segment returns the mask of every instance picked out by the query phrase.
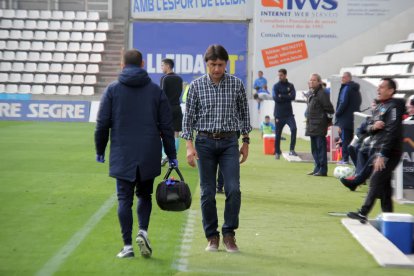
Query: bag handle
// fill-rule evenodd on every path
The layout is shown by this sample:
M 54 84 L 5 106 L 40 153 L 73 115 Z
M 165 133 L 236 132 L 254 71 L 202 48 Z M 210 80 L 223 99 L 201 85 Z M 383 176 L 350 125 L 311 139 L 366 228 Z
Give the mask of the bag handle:
M 165 176 L 164 175 L 164 180 L 167 180 L 173 170 L 175 170 L 180 178 L 181 181 L 185 183 L 184 178 L 181 173 L 179 169 L 177 168 L 179 167 L 169 167 L 169 168 Z

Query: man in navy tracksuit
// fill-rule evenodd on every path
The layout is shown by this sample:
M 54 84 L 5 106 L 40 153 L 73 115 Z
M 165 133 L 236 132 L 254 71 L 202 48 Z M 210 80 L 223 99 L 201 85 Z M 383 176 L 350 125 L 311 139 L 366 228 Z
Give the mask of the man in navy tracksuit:
M 274 113 L 276 128 L 275 151 L 275 159 L 280 159 L 281 152 L 280 145 L 281 136 L 283 128 L 286 124 L 289 126 L 291 133 L 291 137 L 290 150 L 289 155 L 296 156 L 295 148 L 296 140 L 297 128 L 292 108 L 292 101 L 294 101 L 296 96 L 296 92 L 293 84 L 287 81 L 287 69 L 281 69 L 278 71 L 279 81 L 273 86 L 273 96 L 275 103 Z
M 361 96 L 359 90 L 359 84 L 352 81 L 352 75 L 348 72 L 344 72 L 342 78 L 342 85 L 341 85 L 337 103 L 335 115 L 335 125 L 341 129 L 342 151 L 342 157 L 341 164 L 345 164 L 349 163 L 349 157 L 348 146 L 352 140 L 353 136 L 354 122 L 353 112 L 360 111 L 361 100 L 362 102 Z

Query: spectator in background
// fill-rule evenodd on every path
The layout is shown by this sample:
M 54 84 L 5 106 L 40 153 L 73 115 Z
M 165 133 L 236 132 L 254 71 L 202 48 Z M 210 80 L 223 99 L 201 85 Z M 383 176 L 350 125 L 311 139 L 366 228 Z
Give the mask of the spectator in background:
M 371 143 L 372 147 L 375 151 L 375 157 L 373 163 L 373 173 L 370 180 L 370 185 L 368 193 L 362 206 L 357 212 L 349 212 L 348 217 L 358 220 L 363 223 L 367 221 L 367 217 L 372 209 L 377 198 L 381 199 L 381 206 L 382 212 L 393 212 L 392 193 L 391 180 L 393 171 L 399 163 L 402 152 L 402 116 L 404 112 L 403 102 L 401 105 L 401 100 L 392 98 L 396 90 L 396 84 L 394 80 L 389 78 L 383 78 L 378 87 L 378 94 L 377 99 L 379 102 L 378 111 L 373 119 L 374 123 L 367 130 L 372 133 L 371 138 Z
M 138 198 L 137 211 L 139 226 L 139 231 L 136 239 L 142 256 L 150 258 L 152 251 L 147 234 L 152 207 L 152 195 L 154 178 L 160 174 L 161 170 L 160 162 L 161 154 L 161 137 L 171 165 L 178 166 L 174 144 L 174 136 L 171 124 L 171 111 L 166 95 L 156 84 L 152 83 L 146 71 L 142 68 L 144 63 L 140 52 L 134 49 L 126 51 L 123 58 L 124 67 L 117 81 L 110 84 L 103 94 L 100 104 L 95 132 L 96 161 L 103 163 L 105 159 L 105 150 L 110 136 L 110 169 L 109 174 L 116 179 L 118 203 L 118 214 L 124 246 L 117 256 L 119 258 L 135 257 L 132 245 L 133 216 L 131 208 L 133 204 L 134 192 Z
M 240 180 L 240 164 L 248 158 L 248 147 L 250 140 L 248 136 L 251 130 L 248 103 L 243 83 L 240 79 L 226 73 L 225 71 L 229 56 L 225 48 L 220 45 L 209 45 L 204 56 L 208 73 L 193 81 L 190 85 L 183 122 L 183 132 L 181 136 L 187 140 L 187 160 L 190 166 L 195 167 L 197 161 L 199 171 L 201 194 L 201 205 L 203 229 L 208 242 L 205 251 L 218 252 L 220 233 L 218 229 L 218 221 L 216 203 L 216 181 L 217 167 L 219 166 L 224 178 L 224 188 L 226 196 L 224 214 L 224 222 L 222 226 L 223 243 L 227 252 L 234 253 L 239 251 L 235 238 L 235 231 L 239 225 L 239 215 L 241 203 Z M 239 150 L 238 133 L 242 135 L 242 145 Z M 194 148 L 193 141 L 193 131 L 197 131 Z
M 171 107 L 172 119 L 172 124 L 174 132 L 175 138 L 175 145 L 177 153 L 179 149 L 179 133 L 182 129 L 182 118 L 183 116 L 180 104 L 180 98 L 183 88 L 183 81 L 181 77 L 174 73 L 173 69 L 174 67 L 174 61 L 171 59 L 165 58 L 167 59 L 162 60 L 161 69 L 164 74 L 160 80 L 160 87 L 165 93 L 169 101 Z M 163 166 L 169 161 L 165 154 L 163 149 L 163 157 L 161 163 Z
M 258 71 L 258 77 L 254 82 L 253 87 L 255 91 L 254 95 L 253 93 L 253 97 L 258 103 L 258 109 L 260 109 L 261 102 L 264 100 L 271 100 L 272 98 L 268 90 L 266 77 L 265 79 L 263 76 L 263 72 L 262 71 Z
M 270 116 L 266 115 L 265 118 L 264 123 L 263 121 L 260 127 L 261 132 L 262 136 L 262 138 L 264 134 L 274 134 L 275 132 L 275 125 L 271 122 L 270 121 Z
M 310 76 L 309 85 L 311 91 L 311 95 L 308 99 L 308 104 L 305 136 L 310 136 L 311 142 L 311 150 L 315 163 L 313 171 L 307 174 L 309 175 L 318 176 L 327 176 L 328 169 L 327 162 L 327 155 L 326 136 L 329 125 L 332 124 L 332 118 L 334 113 L 334 109 L 330 101 L 328 96 L 323 89 L 320 75 L 315 73 Z
M 292 101 L 294 101 L 296 96 L 296 92 L 293 84 L 287 81 L 287 69 L 280 69 L 278 72 L 279 82 L 276 83 L 273 88 L 273 97 L 275 102 L 274 113 L 276 127 L 275 148 L 275 158 L 276 160 L 280 159 L 281 152 L 280 145 L 281 136 L 283 128 L 286 124 L 290 127 L 291 135 L 290 150 L 289 155 L 293 156 L 297 156 L 295 149 L 297 129 L 295 118 L 293 112 L 292 105 Z
M 410 121 L 414 120 L 414 97 L 412 94 L 407 100 L 406 104 L 406 108 L 408 115 L 408 117 L 403 121 Z
M 353 136 L 354 124 L 354 112 L 360 111 L 360 106 L 362 101 L 361 96 L 359 90 L 359 84 L 352 81 L 352 75 L 348 72 L 344 72 L 342 78 L 342 83 L 339 94 L 336 107 L 335 118 L 335 125 L 341 129 L 342 151 L 342 159 L 339 164 L 349 164 L 349 157 L 348 146 L 352 140 Z

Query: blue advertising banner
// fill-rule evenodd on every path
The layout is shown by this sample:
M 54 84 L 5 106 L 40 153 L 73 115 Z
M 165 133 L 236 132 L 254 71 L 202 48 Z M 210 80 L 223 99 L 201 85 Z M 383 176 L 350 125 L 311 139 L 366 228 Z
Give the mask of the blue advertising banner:
M 414 124 L 409 124 L 404 122 L 403 133 L 403 153 L 402 157 L 403 167 L 403 189 L 414 189 L 414 140 L 413 142 L 414 136 Z
M 90 113 L 90 102 L 84 101 L 24 101 L 4 100 L 0 100 L 0 120 L 38 121 L 54 121 L 77 122 L 88 122 Z
M 145 68 L 154 82 L 158 84 L 162 75 L 161 66 L 162 59 L 167 58 L 173 59 L 175 63 L 174 71 L 182 77 L 186 85 L 196 78 L 206 73 L 206 69 L 203 57 L 205 51 L 210 44 L 220 44 L 224 46 L 230 55 L 228 65 L 227 72 L 240 78 L 246 84 L 247 70 L 247 39 L 248 27 L 247 23 L 219 23 L 203 22 L 199 23 L 187 22 L 133 22 L 133 47 L 141 51 L 143 54 L 145 62 Z

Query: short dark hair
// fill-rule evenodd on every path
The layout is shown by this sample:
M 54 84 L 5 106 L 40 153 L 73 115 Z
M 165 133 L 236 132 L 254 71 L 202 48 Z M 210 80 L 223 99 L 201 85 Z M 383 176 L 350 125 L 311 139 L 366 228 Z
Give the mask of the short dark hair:
M 287 75 L 287 70 L 283 68 L 281 69 L 279 69 L 278 72 L 283 73 L 281 74 Z
M 214 61 L 218 59 L 223 60 L 226 62 L 229 60 L 229 56 L 227 51 L 226 50 L 222 45 L 214 44 L 215 45 L 210 45 L 207 49 L 204 55 L 204 59 L 206 63 L 207 62 L 210 60 Z
M 162 60 L 163 63 L 169 65 L 169 66 L 172 70 L 174 67 L 174 61 L 172 59 L 166 58 Z
M 141 52 L 135 49 L 130 49 L 132 50 L 127 50 L 124 54 L 123 59 L 124 65 L 136 65 L 140 67 L 142 66 L 142 61 L 143 61 Z
M 265 118 L 266 119 L 270 119 L 270 116 L 266 115 Z
M 394 94 L 396 92 L 397 88 L 397 83 L 391 78 L 382 78 L 381 81 L 385 81 L 389 84 L 388 85 L 389 88 L 394 90 Z

